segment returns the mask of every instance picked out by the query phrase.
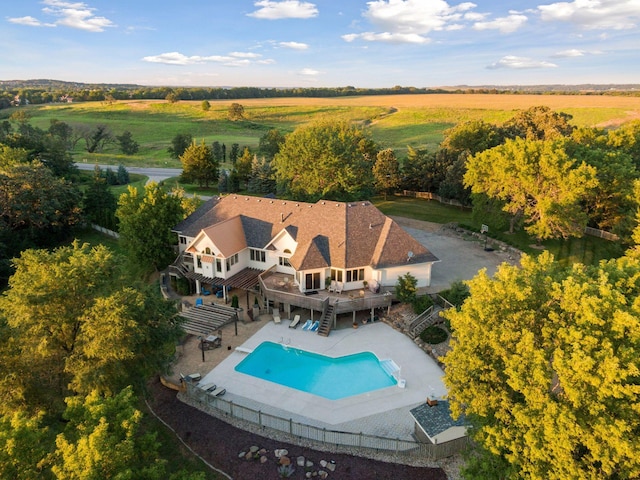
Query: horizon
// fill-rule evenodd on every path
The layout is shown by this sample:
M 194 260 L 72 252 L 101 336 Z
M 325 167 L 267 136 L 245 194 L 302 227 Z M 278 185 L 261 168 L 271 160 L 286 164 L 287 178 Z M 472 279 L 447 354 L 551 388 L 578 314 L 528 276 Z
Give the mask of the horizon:
M 381 0 L 352 2 L 268 0 L 210 2 L 193 0 L 187 5 L 162 0 L 154 2 L 35 0 L 7 1 L 3 28 L 0 32 L 2 73 L 7 78 L 48 79 L 77 83 L 128 84 L 151 87 L 166 86 L 182 87 L 325 88 L 352 86 L 359 88 L 392 88 L 397 85 L 420 88 L 492 87 L 558 85 L 611 85 L 638 84 L 640 69 L 639 37 L 640 5 L 636 0 L 605 0 L 557 2 L 533 6 L 525 0 L 513 0 L 507 4 L 493 0 L 454 3 L 441 0 Z

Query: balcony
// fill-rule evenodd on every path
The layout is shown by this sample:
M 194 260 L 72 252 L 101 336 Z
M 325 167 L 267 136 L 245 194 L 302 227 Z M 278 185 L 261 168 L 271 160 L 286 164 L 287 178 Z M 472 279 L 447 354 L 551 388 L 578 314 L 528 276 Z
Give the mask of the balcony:
M 311 293 L 300 292 L 297 285 L 294 285 L 293 275 L 280 273 L 273 270 L 267 270 L 259 276 L 260 286 L 265 297 L 271 302 L 277 302 L 311 310 L 322 312 L 326 301 L 333 305 L 335 314 L 348 313 L 391 306 L 392 296 L 391 292 L 375 293 L 367 289 L 360 289 L 345 291 L 341 293 L 331 292 L 327 290 L 315 290 Z

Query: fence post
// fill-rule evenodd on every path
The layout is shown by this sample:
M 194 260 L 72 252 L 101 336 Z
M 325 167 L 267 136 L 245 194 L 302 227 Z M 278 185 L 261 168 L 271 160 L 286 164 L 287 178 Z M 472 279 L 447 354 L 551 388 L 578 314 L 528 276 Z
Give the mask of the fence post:
M 292 420 L 293 419 L 289 418 L 289 434 L 292 434 Z
M 258 410 L 258 422 L 260 427 L 263 427 L 262 422 L 262 417 L 261 412 L 262 411 Z
M 362 447 L 362 442 L 363 434 L 364 433 L 360 432 L 358 438 L 358 447 Z
M 230 416 L 233 417 L 234 417 L 233 408 L 233 401 L 231 400 L 229 401 L 230 411 Z

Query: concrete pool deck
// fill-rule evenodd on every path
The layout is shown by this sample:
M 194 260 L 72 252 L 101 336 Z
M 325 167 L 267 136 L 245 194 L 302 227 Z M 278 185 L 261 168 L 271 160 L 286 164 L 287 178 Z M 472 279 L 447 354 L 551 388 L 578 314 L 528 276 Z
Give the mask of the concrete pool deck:
M 234 351 L 202 378 L 200 384 L 214 383 L 226 389 L 225 400 L 250 408 L 296 421 L 333 430 L 355 432 L 411 440 L 415 422 L 409 413 L 410 409 L 424 402 L 429 394 L 441 399 L 447 392 L 442 380 L 443 373 L 434 360 L 429 357 L 406 336 L 383 323 L 368 324 L 357 329 L 347 328 L 333 330 L 327 338 L 311 332 L 288 328 L 289 320 L 284 320 L 280 325 L 269 322 L 241 345 L 243 349 L 253 350 L 264 341 L 279 343 L 327 356 L 336 357 L 366 351 L 372 352 L 380 359 L 391 359 L 401 368 L 399 376 L 407 381 L 405 388 L 393 386 L 339 400 L 330 400 L 234 371 L 236 367 L 248 354 Z

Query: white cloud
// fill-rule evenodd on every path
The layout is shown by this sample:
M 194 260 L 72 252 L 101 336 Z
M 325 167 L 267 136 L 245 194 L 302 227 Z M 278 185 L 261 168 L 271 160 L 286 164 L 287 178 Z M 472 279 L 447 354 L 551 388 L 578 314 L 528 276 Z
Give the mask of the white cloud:
M 585 29 L 607 29 L 618 30 L 635 28 L 640 20 L 640 1 L 636 0 L 575 0 L 571 2 L 558 2 L 537 7 L 543 21 L 560 21 L 573 23 Z
M 376 41 L 390 43 L 406 43 L 423 44 L 431 42 L 429 38 L 416 34 L 408 33 L 410 34 L 385 32 L 379 33 L 369 32 L 365 32 L 360 34 L 350 34 L 342 35 L 343 40 L 350 42 L 359 39 L 372 42 Z
M 549 68 L 558 67 L 554 64 L 549 62 L 535 60 L 530 58 L 514 56 L 509 55 L 486 67 L 489 69 L 500 69 L 504 68 L 509 69 L 528 69 Z
M 95 8 L 89 7 L 85 2 L 69 2 L 58 0 L 44 0 L 42 3 L 47 6 L 41 10 L 46 14 L 60 18 L 54 24 L 93 32 L 102 32 L 106 28 L 115 26 L 110 20 L 104 17 L 94 15 Z
M 292 41 L 288 42 L 280 42 L 278 45 L 282 47 L 288 48 L 296 50 L 305 50 L 309 48 L 308 44 L 297 42 Z
M 299 70 L 299 74 L 305 76 L 316 76 L 320 74 L 321 72 L 317 70 L 309 68 L 303 68 L 300 72 Z
M 474 29 L 479 31 L 486 30 L 498 30 L 502 33 L 511 33 L 517 30 L 527 22 L 527 18 L 525 15 L 512 13 L 506 17 L 502 17 L 489 21 L 484 21 L 476 22 L 473 26 Z
M 397 33 L 427 34 L 432 31 L 446 30 L 447 26 L 464 20 L 464 14 L 477 6 L 472 3 L 466 2 L 451 6 L 444 0 L 378 0 L 368 2 L 368 9 L 364 14 L 373 24 L 380 26 L 382 30 Z
M 260 54 L 245 52 L 232 52 L 227 55 L 195 56 L 187 56 L 178 52 L 167 52 L 159 55 L 143 57 L 142 61 L 153 63 L 159 63 L 171 65 L 179 65 L 179 66 L 210 63 L 217 63 L 231 67 L 240 67 L 247 66 L 256 61 L 255 63 L 263 64 L 274 63 L 272 59 L 262 59 Z
M 33 17 L 29 16 L 23 16 L 25 17 L 12 18 L 8 18 L 8 21 L 11 23 L 27 26 L 40 27 L 44 26 L 45 27 L 55 27 L 55 24 L 48 23 L 44 23 L 37 19 Z
M 254 3 L 254 6 L 262 8 L 246 15 L 256 18 L 271 20 L 294 18 L 306 19 L 318 16 L 318 10 L 313 3 L 303 2 L 296 0 L 272 1 L 268 0 L 261 0 Z
M 579 57 L 587 55 L 598 55 L 604 53 L 601 51 L 589 51 L 577 49 L 567 49 L 569 50 L 560 51 L 551 56 L 557 58 L 566 58 Z

